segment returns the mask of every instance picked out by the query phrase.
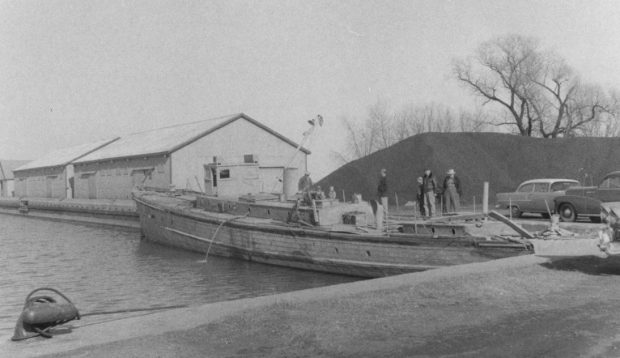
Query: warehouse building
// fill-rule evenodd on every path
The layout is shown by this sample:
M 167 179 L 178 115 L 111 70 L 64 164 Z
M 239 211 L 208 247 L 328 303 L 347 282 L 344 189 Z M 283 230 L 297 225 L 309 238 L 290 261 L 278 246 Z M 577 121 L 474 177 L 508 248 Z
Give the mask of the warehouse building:
M 0 160 L 0 197 L 11 197 L 15 196 L 14 180 L 13 170 L 29 162 L 28 161 L 18 160 Z
M 296 179 L 301 176 L 307 167 L 307 156 L 310 152 L 303 148 L 298 149 L 297 144 L 247 115 L 242 113 L 130 134 L 100 149 L 78 159 L 73 162 L 75 175 L 75 198 L 126 199 L 131 198 L 131 192 L 136 186 L 185 189 L 211 193 L 218 180 L 228 180 L 233 173 L 224 170 L 214 178 L 211 163 L 235 163 L 253 165 L 259 169 L 254 173 L 260 177 L 260 191 L 271 192 L 280 192 L 282 188 L 282 180 L 285 165 L 291 169 Z
M 75 160 L 101 148 L 118 139 L 118 137 L 113 139 L 109 139 L 62 149 L 51 152 L 40 158 L 29 162 L 17 168 L 13 171 L 15 179 L 15 195 L 21 197 L 32 197 L 64 199 L 73 197 L 74 182 L 73 173 L 73 167 L 71 163 Z

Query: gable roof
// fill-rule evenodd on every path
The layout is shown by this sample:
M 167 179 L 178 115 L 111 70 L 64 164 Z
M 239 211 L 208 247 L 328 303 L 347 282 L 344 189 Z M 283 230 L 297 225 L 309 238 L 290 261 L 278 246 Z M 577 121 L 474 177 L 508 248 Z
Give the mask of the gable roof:
M 64 166 L 100 148 L 101 148 L 118 139 L 118 137 L 115 138 L 103 140 L 61 149 L 48 153 L 42 157 L 29 162 L 13 170 L 16 172 L 26 170 L 51 167 Z
M 29 162 L 30 161 L 22 160 L 0 160 L 0 180 L 7 180 L 14 179 L 13 172 L 15 169 Z
M 239 119 L 244 119 L 284 141 L 295 147 L 299 146 L 294 142 L 261 123 L 242 113 L 208 119 L 156 129 L 130 134 L 121 138 L 113 143 L 89 154 L 75 161 L 75 163 L 82 163 L 113 159 L 155 155 L 172 153 L 201 138 Z M 307 149 L 301 148 L 307 154 L 311 154 Z

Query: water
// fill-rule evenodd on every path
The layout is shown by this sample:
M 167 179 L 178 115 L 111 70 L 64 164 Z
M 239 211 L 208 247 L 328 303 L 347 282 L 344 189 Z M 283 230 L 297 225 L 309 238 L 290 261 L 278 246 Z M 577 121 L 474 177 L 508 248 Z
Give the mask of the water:
M 197 305 L 212 302 L 265 295 L 353 281 L 357 278 L 276 267 L 238 260 L 210 256 L 205 264 L 203 254 L 171 248 L 140 240 L 140 233 L 135 230 L 86 225 L 79 225 L 4 215 L 0 216 L 0 336 L 12 334 L 15 323 L 23 307 L 24 300 L 31 291 L 40 287 L 53 287 L 68 296 L 82 313 L 175 305 Z

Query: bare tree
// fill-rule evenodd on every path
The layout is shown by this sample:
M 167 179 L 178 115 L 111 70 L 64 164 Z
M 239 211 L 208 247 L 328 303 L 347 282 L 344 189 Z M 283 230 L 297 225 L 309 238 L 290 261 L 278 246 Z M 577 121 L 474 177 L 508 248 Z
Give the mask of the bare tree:
M 342 121 L 344 125 L 346 134 L 346 153 L 332 153 L 332 157 L 343 164 L 351 160 L 363 157 L 375 151 L 386 148 L 398 142 L 414 135 L 429 132 L 478 131 L 484 130 L 487 126 L 487 117 L 481 109 L 472 113 L 461 111 L 458 116 L 453 114 L 453 110 L 446 106 L 434 103 L 419 106 L 411 105 L 406 106 L 401 110 L 395 113 L 391 112 L 386 102 L 380 100 L 368 109 L 368 116 L 364 119 L 359 118 L 351 119 L 343 118 Z
M 369 108 L 369 112 L 368 123 L 370 131 L 374 133 L 373 137 L 377 139 L 378 143 L 375 144 L 375 149 L 385 148 L 394 143 L 394 137 L 392 128 L 393 116 L 389 112 L 387 103 L 383 100 L 378 100 L 375 104 Z
M 515 127 L 522 136 L 532 136 L 534 121 L 532 117 L 528 117 L 528 101 L 535 92 L 531 78 L 537 76 L 532 72 L 536 72 L 541 60 L 538 48 L 538 41 L 533 38 L 516 35 L 510 35 L 491 40 L 482 44 L 477 51 L 475 57 L 463 60 L 455 61 L 453 68 L 456 78 L 476 95 L 481 97 L 485 104 L 492 103 L 500 105 L 507 110 L 510 115 L 510 120 L 494 123 L 498 125 L 507 125 Z
M 618 104 L 614 98 L 607 95 L 599 86 L 590 85 L 580 87 L 572 99 L 568 107 L 566 115 L 566 123 L 564 131 L 564 136 L 570 137 L 579 136 L 614 136 L 618 135 L 618 125 L 616 116 Z
M 484 99 L 484 104 L 491 103 L 499 104 L 509 114 L 502 120 L 495 120 L 494 125 L 509 125 L 517 129 L 518 133 L 525 136 L 539 136 L 550 138 L 588 135 L 606 127 L 607 134 L 613 127 L 608 121 L 612 120 L 617 107 L 599 86 L 582 83 L 578 75 L 562 58 L 551 52 L 543 52 L 535 39 L 518 35 L 508 35 L 483 43 L 478 49 L 475 57 L 455 62 L 453 69 L 457 79 L 478 96 Z
M 419 106 L 410 105 L 405 107 L 394 115 L 394 125 L 395 137 L 401 140 L 414 135 L 427 132 L 451 132 L 456 129 L 455 124 L 456 120 L 452 111 L 449 107 L 439 104 L 432 103 Z
M 459 124 L 459 130 L 462 132 L 481 132 L 486 130 L 490 122 L 489 118 L 487 113 L 482 110 L 482 108 L 479 108 L 473 112 L 464 111 L 460 111 L 458 120 Z
M 609 117 L 604 114 L 612 114 L 614 110 L 612 101 L 599 86 L 582 83 L 572 68 L 562 59 L 550 53 L 546 58 L 544 65 L 532 80 L 541 89 L 539 94 L 531 97 L 529 104 L 536 114 L 535 119 L 539 126 L 539 134 L 544 138 L 568 137 L 593 134 L 590 129 L 600 127 Z
M 374 134 L 373 130 L 366 125 L 355 125 L 355 119 L 342 118 L 342 121 L 345 128 L 346 138 L 346 148 L 347 156 L 341 156 L 344 158 L 348 157 L 352 159 L 355 159 L 363 157 L 373 152 L 375 144 Z

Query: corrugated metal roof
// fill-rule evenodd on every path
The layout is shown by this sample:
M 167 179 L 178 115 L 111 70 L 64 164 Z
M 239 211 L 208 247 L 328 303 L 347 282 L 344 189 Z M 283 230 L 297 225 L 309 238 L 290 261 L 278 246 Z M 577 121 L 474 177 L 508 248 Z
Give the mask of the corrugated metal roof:
M 30 161 L 22 160 L 0 160 L 0 180 L 14 179 L 13 172 L 15 169 L 29 162 Z
M 214 118 L 135 133 L 122 137 L 113 143 L 75 161 L 75 163 L 82 163 L 113 159 L 169 153 L 173 152 L 214 131 L 234 121 L 242 118 L 247 120 L 292 145 L 297 147 L 297 144 L 248 116 L 242 113 Z M 305 148 L 301 149 L 307 153 L 309 153 Z
M 103 140 L 61 149 L 48 153 L 42 157 L 29 162 L 13 170 L 16 171 L 21 171 L 25 170 L 50 167 L 63 166 L 68 164 L 75 160 L 84 156 L 118 139 L 118 137 L 115 138 Z

